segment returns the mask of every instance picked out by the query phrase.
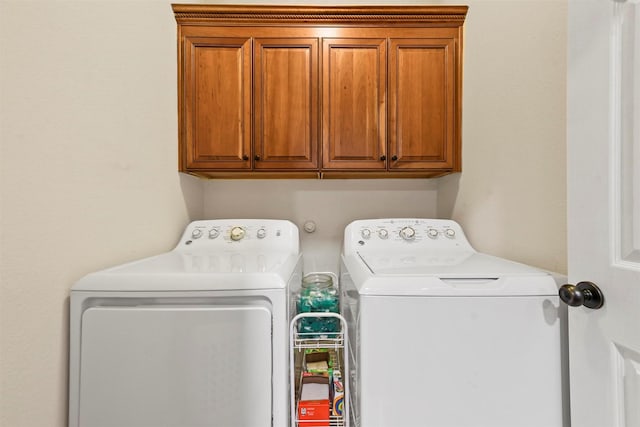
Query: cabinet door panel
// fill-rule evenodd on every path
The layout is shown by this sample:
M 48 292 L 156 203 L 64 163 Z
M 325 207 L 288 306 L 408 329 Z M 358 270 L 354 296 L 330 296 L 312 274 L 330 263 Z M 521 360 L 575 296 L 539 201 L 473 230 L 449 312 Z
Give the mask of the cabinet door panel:
M 181 164 L 189 169 L 247 169 L 252 166 L 249 159 L 251 136 L 251 41 L 247 38 L 185 38 L 185 62 L 183 90 L 184 91 L 183 136 L 185 143 L 181 150 L 187 160 Z
M 386 39 L 323 39 L 323 169 L 385 169 L 387 164 L 384 160 L 386 139 L 386 100 L 385 96 L 386 78 Z
M 318 160 L 318 39 L 255 39 L 255 102 L 255 169 L 317 169 Z
M 454 167 L 455 119 L 456 82 L 455 55 L 455 41 L 451 39 L 392 39 L 390 43 L 389 72 L 389 88 L 390 120 L 389 149 L 392 160 L 389 169 L 411 169 L 434 168 L 450 169 Z

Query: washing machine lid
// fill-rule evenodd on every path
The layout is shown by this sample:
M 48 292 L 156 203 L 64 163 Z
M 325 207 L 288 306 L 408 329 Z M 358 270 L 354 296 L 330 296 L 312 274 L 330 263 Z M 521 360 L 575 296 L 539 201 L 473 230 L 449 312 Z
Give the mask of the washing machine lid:
M 413 275 L 447 277 L 482 278 L 491 278 L 518 275 L 542 275 L 546 273 L 532 267 L 519 263 L 477 252 L 464 250 L 425 250 L 401 253 L 378 252 L 370 253 L 364 253 L 358 252 L 358 255 L 374 275 Z
M 189 252 L 174 250 L 167 253 L 114 267 L 87 275 L 73 286 L 72 291 L 171 291 L 218 290 L 282 289 L 286 287 L 300 260 L 300 255 L 296 253 L 275 251 L 245 252 L 223 252 L 195 251 Z
M 513 296 L 536 295 L 557 295 L 557 288 L 553 279 L 549 273 L 526 265 L 470 250 L 443 250 L 431 251 L 425 250 L 400 253 L 377 252 L 358 252 L 349 263 L 351 272 L 357 282 L 357 288 L 361 294 L 378 295 L 420 295 L 443 296 Z

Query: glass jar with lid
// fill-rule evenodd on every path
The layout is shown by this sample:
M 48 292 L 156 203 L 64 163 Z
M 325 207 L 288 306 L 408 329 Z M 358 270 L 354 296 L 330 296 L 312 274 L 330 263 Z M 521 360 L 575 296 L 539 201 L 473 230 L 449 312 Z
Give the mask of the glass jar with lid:
M 297 313 L 328 312 L 339 313 L 339 295 L 337 290 L 334 285 L 332 277 L 328 274 L 318 273 L 313 273 L 305 276 L 302 281 L 302 287 L 297 299 Z M 316 334 L 338 332 L 339 330 L 339 321 L 335 318 L 326 318 L 306 317 L 301 320 L 299 327 L 299 332 Z

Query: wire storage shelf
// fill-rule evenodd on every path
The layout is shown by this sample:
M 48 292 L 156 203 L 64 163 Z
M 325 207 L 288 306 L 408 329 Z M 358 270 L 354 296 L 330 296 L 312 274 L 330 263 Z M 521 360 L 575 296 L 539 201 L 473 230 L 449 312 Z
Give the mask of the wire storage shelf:
M 330 348 L 337 349 L 345 347 L 344 332 L 326 333 L 320 335 L 316 333 L 298 333 L 296 332 L 294 336 L 293 346 L 298 349 L 319 348 Z
M 291 427 L 321 426 L 332 427 L 349 427 L 349 361 L 346 343 L 348 342 L 346 321 L 341 315 L 334 313 L 317 313 L 302 313 L 295 316 L 290 322 L 290 370 L 291 392 Z M 313 405 L 317 402 L 312 402 L 308 408 L 300 402 L 302 384 L 309 376 L 316 377 L 305 372 L 305 361 L 309 354 L 323 354 L 326 359 L 326 365 L 330 367 L 329 373 L 323 381 L 328 384 L 331 391 L 328 401 L 317 408 Z M 305 318 L 335 318 L 341 327 L 335 332 L 322 332 L 318 333 L 298 332 L 300 321 Z M 304 417 L 316 409 L 319 414 L 328 414 L 328 416 Z

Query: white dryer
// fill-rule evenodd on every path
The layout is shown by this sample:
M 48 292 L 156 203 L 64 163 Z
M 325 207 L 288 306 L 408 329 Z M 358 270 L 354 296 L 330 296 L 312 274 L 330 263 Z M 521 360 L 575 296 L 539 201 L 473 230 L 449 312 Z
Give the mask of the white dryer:
M 285 426 L 288 422 L 288 331 L 290 283 L 300 283 L 302 273 L 298 228 L 288 220 L 198 220 L 188 226 L 175 249 L 167 253 L 91 274 L 81 279 L 70 291 L 70 317 L 69 427 L 184 427 L 209 425 L 247 427 Z
M 350 347 L 355 374 L 351 388 L 354 425 L 364 427 L 514 427 L 562 427 L 561 369 L 559 304 L 556 283 L 548 273 L 520 264 L 479 253 L 472 248 L 458 223 L 447 220 L 413 219 L 357 220 L 346 227 L 341 267 L 342 309 L 349 325 Z

